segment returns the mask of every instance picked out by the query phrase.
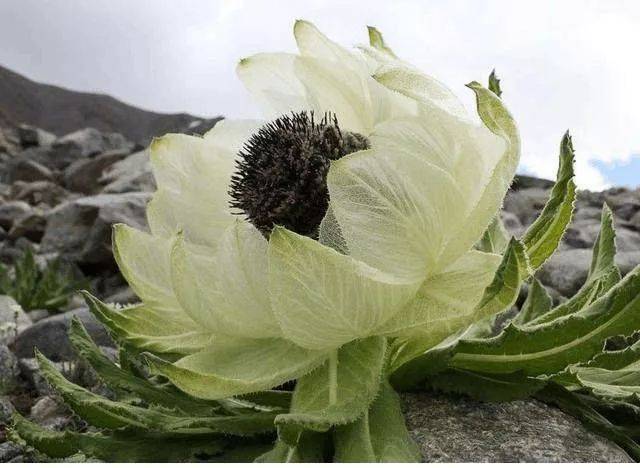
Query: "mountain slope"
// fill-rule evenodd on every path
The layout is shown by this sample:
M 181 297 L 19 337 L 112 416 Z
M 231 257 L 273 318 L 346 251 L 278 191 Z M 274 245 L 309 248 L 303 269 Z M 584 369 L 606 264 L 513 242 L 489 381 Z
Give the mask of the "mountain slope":
M 197 133 L 201 126 L 204 131 L 221 118 L 205 119 L 184 113 L 176 114 L 163 114 L 139 109 L 106 95 L 71 91 L 60 87 L 35 82 L 0 65 L 0 126 L 16 126 L 23 123 L 41 128 L 60 136 L 85 127 L 92 127 L 105 132 L 118 132 L 134 142 L 146 145 L 152 137 L 175 131 Z

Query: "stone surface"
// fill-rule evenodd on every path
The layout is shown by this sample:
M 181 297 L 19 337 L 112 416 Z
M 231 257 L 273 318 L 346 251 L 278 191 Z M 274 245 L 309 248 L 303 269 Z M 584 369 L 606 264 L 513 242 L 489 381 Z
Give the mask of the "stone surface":
M 65 200 L 73 196 L 77 198 L 80 196 L 70 194 L 67 190 L 53 182 L 49 181 L 41 181 L 29 182 L 19 181 L 12 184 L 8 195 L 10 199 L 25 202 L 32 206 L 45 205 L 49 207 L 53 207 L 59 204 Z
M 57 396 L 49 395 L 45 395 L 37 400 L 31 409 L 30 415 L 29 416 L 31 420 L 43 426 L 43 427 L 56 430 L 63 429 L 69 422 L 70 417 L 63 404 Z
M 9 230 L 15 221 L 17 219 L 31 213 L 32 209 L 30 205 L 23 201 L 11 201 L 0 204 L 0 227 Z
M 67 202 L 57 207 L 49 213 L 46 228 L 41 244 L 41 253 L 59 253 L 67 258 L 82 263 L 91 264 L 112 263 L 111 240 L 112 223 L 123 223 L 141 229 L 146 229 L 146 221 L 145 210 L 150 195 L 146 193 L 127 193 L 125 194 L 102 194 L 94 196 L 81 198 Z
M 148 150 L 144 150 L 133 154 L 111 166 L 103 175 L 100 181 L 104 186 L 103 193 L 147 192 L 153 192 L 156 187 L 154 178 L 151 169 Z
M 54 179 L 54 174 L 48 167 L 34 160 L 23 157 L 18 157 L 10 162 L 8 182 L 23 181 L 30 182 L 43 180 L 50 181 Z
M 129 153 L 128 148 L 110 151 L 92 158 L 82 158 L 75 161 L 64 170 L 64 184 L 66 188 L 73 192 L 77 192 L 85 194 L 95 194 L 103 188 L 99 181 L 104 171 L 112 165 L 126 157 Z
M 8 233 L 8 238 L 12 240 L 16 240 L 20 238 L 26 238 L 35 242 L 39 242 L 44 234 L 46 223 L 46 219 L 43 213 L 39 211 L 34 211 L 16 219 Z
M 19 445 L 10 441 L 8 441 L 0 444 L 0 463 L 15 462 L 17 457 L 23 454 L 23 448 Z M 21 461 L 23 460 L 16 460 Z
M 504 210 L 515 214 L 523 225 L 529 225 L 534 221 L 542 210 L 549 197 L 549 190 L 537 187 L 533 187 L 517 191 L 511 191 L 507 193 L 504 202 Z
M 80 158 L 85 158 L 93 156 L 117 149 L 125 149 L 129 151 L 133 149 L 134 145 L 121 135 L 117 133 L 103 133 L 93 128 L 85 128 L 66 135 L 56 140 L 52 146 L 50 153 L 50 164 L 57 169 L 64 169 L 72 163 Z
M 46 356 L 55 361 L 72 361 L 76 355 L 69 341 L 67 334 L 71 319 L 75 316 L 79 319 L 97 344 L 105 346 L 113 346 L 113 342 L 104 328 L 85 307 L 61 314 L 56 315 L 40 321 L 25 330 L 16 337 L 11 346 L 16 356 L 20 358 L 32 358 L 35 346 Z
M 592 253 L 591 249 L 573 249 L 567 250 L 557 251 L 543 266 L 539 271 L 538 278 L 543 284 L 551 286 L 562 295 L 566 297 L 572 297 L 580 288 L 586 279 L 591 261 Z
M 20 372 L 17 359 L 12 352 L 8 349 L 6 345 L 0 344 L 0 395 L 7 394 L 19 387 Z
M 612 442 L 591 433 L 577 420 L 557 409 L 534 400 L 529 400 L 504 403 L 483 403 L 460 397 L 452 397 L 427 393 L 403 395 L 407 427 L 420 448 L 425 462 L 475 463 L 558 462 L 632 462 L 624 451 Z
M 13 298 L 5 295 L 0 295 L 0 344 L 5 343 L 5 344 L 14 339 L 17 335 L 31 326 L 32 322 L 31 320 Z
M 49 146 L 56 140 L 56 136 L 53 134 L 44 130 L 28 125 L 19 125 L 17 132 L 22 148 L 26 148 L 36 146 Z

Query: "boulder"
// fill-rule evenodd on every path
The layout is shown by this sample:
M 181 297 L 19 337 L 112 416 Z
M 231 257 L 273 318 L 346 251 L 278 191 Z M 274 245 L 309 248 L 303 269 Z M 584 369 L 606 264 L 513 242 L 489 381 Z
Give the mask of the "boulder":
M 70 198 L 78 198 L 79 196 L 70 194 L 68 191 L 55 183 L 50 181 L 39 181 L 31 182 L 17 181 L 11 187 L 8 196 L 11 199 L 17 201 L 23 201 L 33 206 L 41 205 L 43 204 L 49 207 L 53 207 Z
M 39 242 L 43 236 L 46 224 L 46 217 L 40 212 L 34 211 L 17 219 L 13 224 L 8 234 L 8 239 L 15 240 L 24 237 L 35 242 Z
M 104 171 L 112 165 L 126 157 L 129 153 L 129 149 L 116 149 L 92 158 L 82 158 L 75 161 L 66 168 L 64 172 L 64 184 L 69 191 L 87 194 L 95 194 L 103 188 L 99 181 Z
M 19 334 L 10 345 L 15 355 L 19 358 L 34 358 L 33 350 L 35 346 L 48 358 L 55 361 L 72 361 L 76 355 L 69 341 L 67 332 L 72 318 L 77 317 L 82 323 L 95 342 L 99 345 L 113 347 L 114 345 L 106 330 L 93 316 L 86 307 L 52 316 L 36 323 Z
M 547 190 L 554 186 L 554 182 L 553 181 L 522 174 L 518 174 L 520 175 L 516 175 L 510 189 L 516 191 L 525 189 L 536 188 Z
M 577 420 L 558 409 L 534 400 L 519 401 L 504 403 L 485 403 L 461 397 L 444 396 L 425 392 L 416 394 L 404 394 L 403 398 L 407 427 L 419 447 L 425 462 L 473 463 L 562 462 L 572 463 L 583 462 L 602 463 L 631 462 L 630 457 L 614 443 L 590 432 Z
M 0 344 L 0 395 L 7 394 L 19 387 L 20 383 L 20 372 L 17 359 L 5 344 Z
M 14 337 L 32 325 L 32 321 L 26 314 L 14 299 L 6 295 L 0 295 L 0 344 L 7 343 L 14 339 Z
M 53 134 L 44 130 L 28 125 L 24 124 L 19 126 L 17 132 L 20 144 L 23 148 L 38 146 L 49 146 L 58 138 Z
M 103 193 L 122 193 L 134 191 L 147 192 L 154 192 L 156 187 L 154 178 L 151 169 L 148 150 L 144 150 L 133 154 L 122 160 L 114 164 L 108 169 L 104 173 L 100 181 L 104 186 Z
M 143 193 L 127 193 L 125 194 L 102 194 L 94 196 L 81 198 L 64 203 L 49 212 L 45 232 L 41 242 L 41 253 L 59 253 L 68 259 L 87 264 L 104 264 L 112 261 L 111 240 L 111 226 L 115 223 L 124 223 L 139 229 L 146 229 L 145 208 L 151 194 Z
M 558 250 L 543 266 L 538 273 L 538 278 L 543 284 L 551 287 L 560 293 L 562 296 L 569 297 L 573 296 L 585 282 L 591 262 L 592 253 L 591 249 Z
M 523 225 L 527 226 L 535 220 L 544 207 L 549 197 L 549 191 L 545 189 L 533 187 L 516 191 L 509 191 L 506 196 L 504 202 L 504 210 L 511 213 L 515 214 Z
M 32 212 L 32 209 L 30 205 L 23 201 L 10 201 L 5 203 L 0 204 L 0 227 L 9 230 L 16 220 Z
M 600 221 L 591 219 L 583 219 L 572 222 L 565 234 L 563 241 L 571 247 L 576 248 L 592 248 L 600 231 Z M 632 251 L 636 251 L 640 250 L 640 233 L 628 229 L 616 223 L 616 247 L 619 252 Z
M 54 167 L 58 169 L 64 169 L 77 159 L 90 157 L 117 149 L 131 152 L 135 146 L 131 142 L 127 141 L 125 137 L 118 133 L 103 133 L 93 128 L 85 128 L 64 136 L 55 141 L 51 148 L 50 157 L 50 167 Z
M 32 159 L 22 157 L 18 157 L 10 162 L 8 174 L 9 174 L 8 181 L 11 183 L 18 181 L 34 182 L 35 181 L 51 181 L 55 178 L 53 172 L 46 166 Z

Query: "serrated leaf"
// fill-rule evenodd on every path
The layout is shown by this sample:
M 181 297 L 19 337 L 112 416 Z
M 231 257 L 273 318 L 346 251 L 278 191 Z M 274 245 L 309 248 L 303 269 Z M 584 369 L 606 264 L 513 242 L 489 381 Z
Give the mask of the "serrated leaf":
M 573 180 L 574 174 L 573 166 L 574 152 L 571 137 L 568 132 L 563 137 L 560 146 L 559 164 L 556 181 L 552 189 L 550 197 L 538 218 L 529 226 L 522 239 L 526 247 L 526 251 L 530 260 L 531 266 L 534 271 L 541 267 L 557 248 L 571 220 L 576 194 L 576 187 Z
M 514 238 L 512 238 L 507 249 L 490 285 L 486 288 L 482 299 L 476 307 L 474 315 L 477 321 L 472 325 L 461 331 L 448 337 L 436 346 L 430 342 L 418 339 L 395 341 L 393 345 L 390 361 L 391 380 L 395 388 L 407 389 L 415 387 L 428 376 L 443 370 L 446 366 L 448 361 L 454 354 L 459 341 L 464 338 L 486 337 L 491 335 L 498 317 L 496 314 L 504 310 L 508 310 L 516 301 L 523 278 L 522 271 L 526 271 L 527 260 L 523 244 Z
M 366 411 L 378 392 L 385 359 L 386 341 L 383 337 L 373 337 L 353 342 L 344 346 L 322 366 L 298 380 L 289 413 L 279 415 L 276 420 L 280 437 L 291 446 L 295 446 L 302 431 L 307 430 L 325 432 L 332 426 L 344 424 L 354 421 Z
M 450 362 L 453 367 L 489 373 L 508 373 L 520 371 L 532 376 L 557 372 L 570 364 L 586 361 L 602 350 L 604 341 L 611 336 L 629 334 L 640 328 L 640 267 L 637 267 L 605 295 L 586 308 L 575 313 L 541 325 L 519 327 L 511 323 L 500 335 L 490 339 L 461 341 L 458 346 L 457 353 Z
M 158 407 L 144 408 L 125 403 L 108 400 L 66 380 L 53 364 L 37 351 L 36 356 L 43 376 L 51 386 L 78 415 L 94 426 L 107 429 L 136 428 L 164 435 L 165 437 L 185 435 L 208 434 L 219 434 L 246 435 L 268 432 L 274 429 L 273 422 L 277 412 L 266 413 L 258 412 L 236 416 L 176 416 L 175 412 Z
M 476 245 L 477 249 L 484 252 L 502 254 L 509 243 L 509 237 L 499 216 L 496 216 L 488 227 L 480 240 Z
M 553 302 L 551 297 L 548 293 L 543 285 L 534 277 L 532 280 L 527 297 L 518 314 L 513 318 L 512 322 L 517 325 L 522 325 L 527 324 L 546 313 L 552 308 Z
M 58 458 L 68 457 L 80 452 L 90 457 L 109 462 L 154 462 L 185 461 L 194 460 L 196 455 L 216 455 L 223 451 L 228 442 L 209 437 L 193 437 L 173 439 L 149 438 L 126 432 L 118 432 L 108 435 L 97 433 L 79 433 L 68 431 L 61 432 L 46 430 L 22 417 L 18 413 L 14 413 L 12 430 L 29 445 L 51 457 Z
M 484 374 L 463 370 L 455 370 L 451 369 L 431 377 L 427 382 L 427 386 L 440 391 L 465 395 L 481 401 L 499 402 L 523 399 L 532 395 L 545 386 L 546 382 L 525 376 L 521 373 L 507 374 Z
M 496 96 L 501 97 L 502 93 L 500 85 L 500 81 L 501 81 L 498 77 L 494 69 L 491 73 L 489 77 L 488 84 L 488 89 L 493 92 Z
M 380 393 L 373 403 L 371 407 L 361 418 L 354 422 L 337 428 L 334 436 L 335 452 L 334 462 L 347 463 L 385 463 L 389 462 L 404 463 L 421 462 L 421 454 L 406 427 L 400 404 L 400 399 L 389 383 L 384 381 L 381 386 Z
M 304 431 L 295 446 L 291 446 L 281 440 L 277 440 L 272 449 L 264 453 L 255 459 L 254 462 L 259 463 L 318 463 L 325 462 L 327 458 L 327 452 L 330 447 L 328 434 Z
M 112 389 L 134 394 L 146 402 L 167 408 L 179 409 L 189 414 L 194 414 L 201 416 L 215 413 L 219 407 L 216 403 L 192 398 L 185 394 L 169 388 L 161 388 L 120 368 L 106 357 L 102 353 L 92 340 L 79 320 L 75 317 L 70 324 L 69 337 L 72 344 L 80 356 L 86 359 L 104 383 Z

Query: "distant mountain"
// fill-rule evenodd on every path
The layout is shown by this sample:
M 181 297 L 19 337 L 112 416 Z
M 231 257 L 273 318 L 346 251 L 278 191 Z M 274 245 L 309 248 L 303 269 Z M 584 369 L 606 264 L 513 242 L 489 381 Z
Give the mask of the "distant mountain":
M 107 95 L 72 91 L 56 86 L 38 83 L 8 69 L 0 66 L 0 127 L 12 127 L 22 124 L 26 124 L 41 128 L 60 136 L 85 127 L 92 127 L 104 132 L 119 132 L 130 140 L 145 145 L 154 137 L 169 132 L 203 133 L 214 125 L 221 117 L 207 119 L 183 113 L 175 114 L 164 114 L 143 110 L 127 104 Z

